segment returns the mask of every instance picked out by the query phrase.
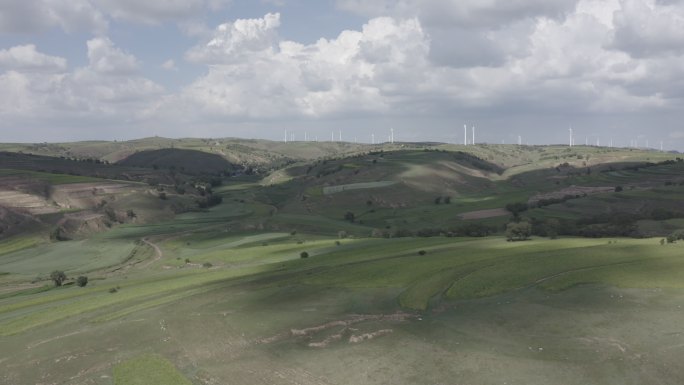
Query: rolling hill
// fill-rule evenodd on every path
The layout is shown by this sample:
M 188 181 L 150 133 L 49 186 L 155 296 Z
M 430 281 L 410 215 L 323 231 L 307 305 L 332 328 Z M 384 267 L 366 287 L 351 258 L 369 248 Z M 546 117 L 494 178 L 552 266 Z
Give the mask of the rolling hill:
M 684 379 L 679 363 L 684 351 L 679 328 L 684 297 L 682 247 L 684 235 L 684 161 L 673 154 L 626 149 L 550 146 L 544 147 L 418 143 L 370 146 L 339 143 L 282 143 L 240 140 L 177 140 L 150 138 L 128 142 L 97 142 L 28 146 L 40 155 L 14 152 L 27 146 L 1 145 L 0 165 L 0 339 L 0 383 L 128 384 L 134 382 L 191 384 L 355 384 L 478 383 L 567 384 L 681 383 Z M 528 241 L 508 242 L 503 230 L 511 223 L 528 223 L 532 236 Z M 59 287 L 50 279 L 52 271 L 63 271 L 67 279 Z M 234 172 L 250 162 L 254 167 L 252 176 Z
M 197 175 L 197 174 L 230 175 L 238 170 L 243 171 L 229 162 L 225 158 L 218 155 L 195 150 L 177 149 L 174 148 L 170 149 L 147 150 L 134 153 L 115 164 L 126 167 L 135 167 L 159 169 L 177 170 L 181 173 Z

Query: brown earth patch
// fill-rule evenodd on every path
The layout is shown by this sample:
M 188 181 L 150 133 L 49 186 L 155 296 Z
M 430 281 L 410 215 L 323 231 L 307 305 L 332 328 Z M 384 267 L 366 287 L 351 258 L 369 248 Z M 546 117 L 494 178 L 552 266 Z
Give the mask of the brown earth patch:
M 482 219 L 489 218 L 505 216 L 510 215 L 510 212 L 503 208 L 498 208 L 496 209 L 478 210 L 459 214 L 459 218 L 466 220 Z

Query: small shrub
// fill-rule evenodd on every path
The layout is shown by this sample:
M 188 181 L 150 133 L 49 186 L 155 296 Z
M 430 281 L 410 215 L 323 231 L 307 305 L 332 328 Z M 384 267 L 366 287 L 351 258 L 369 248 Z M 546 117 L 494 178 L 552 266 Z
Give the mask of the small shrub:
M 109 289 L 109 293 L 117 293 L 118 291 L 119 290 L 115 287 Z
M 78 276 L 76 282 L 77 286 L 81 287 L 85 287 L 88 283 L 88 277 L 86 276 Z
M 184 262 L 187 264 L 189 264 L 191 262 L 189 258 L 186 258 Z
M 202 266 L 205 268 L 209 268 L 213 267 L 212 263 L 208 262 L 204 262 Z
M 345 213 L 344 218 L 346 220 L 352 223 L 355 221 L 355 214 L 352 212 L 349 211 Z
M 417 253 L 422 256 L 425 255 L 426 255 L 426 251 L 425 250 L 421 250 Z
M 309 256 L 308 252 L 304 251 L 300 253 L 300 258 L 308 258 Z
M 341 244 L 341 242 L 339 241 L 335 241 L 335 245 L 338 246 L 342 245 Z
M 50 274 L 50 278 L 54 283 L 56 287 L 62 286 L 63 282 L 66 280 L 66 276 L 64 272 L 59 270 L 55 270 Z

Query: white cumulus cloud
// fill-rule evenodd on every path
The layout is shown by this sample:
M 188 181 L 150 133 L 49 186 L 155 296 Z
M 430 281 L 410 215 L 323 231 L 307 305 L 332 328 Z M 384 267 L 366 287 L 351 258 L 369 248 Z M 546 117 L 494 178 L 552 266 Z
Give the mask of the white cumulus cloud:
M 105 37 L 99 37 L 87 41 L 88 57 L 90 63 L 90 67 L 95 71 L 110 74 L 119 74 L 121 75 L 134 73 L 138 69 L 139 65 L 137 60 L 133 55 L 129 54 L 114 46 L 111 40 Z
M 61 72 L 67 69 L 67 60 L 61 57 L 47 55 L 37 51 L 36 46 L 32 44 L 12 47 L 8 49 L 0 50 L 0 68 L 8 70 L 30 71 L 51 72 Z
M 280 25 L 280 13 L 272 14 L 268 13 L 263 18 L 255 19 L 239 19 L 233 22 L 221 24 L 216 28 L 210 41 L 194 48 L 187 53 L 186 57 L 189 61 L 212 64 L 240 61 L 245 54 L 272 53 L 278 41 L 277 29 Z
M 10 120 L 31 121 L 38 125 L 48 123 L 52 126 L 80 124 L 76 122 L 112 121 L 133 121 L 144 118 L 154 107 L 155 99 L 162 96 L 164 89 L 155 83 L 135 73 L 138 61 L 133 56 L 122 52 L 108 38 L 98 38 L 88 41 L 87 47 L 90 60 L 89 65 L 66 72 L 64 59 L 48 56 L 35 51 L 35 47 L 18 47 L 5 51 L 0 51 L 0 63 L 11 62 L 12 68 L 0 74 L 0 89 L 4 90 L 0 99 L 0 115 Z

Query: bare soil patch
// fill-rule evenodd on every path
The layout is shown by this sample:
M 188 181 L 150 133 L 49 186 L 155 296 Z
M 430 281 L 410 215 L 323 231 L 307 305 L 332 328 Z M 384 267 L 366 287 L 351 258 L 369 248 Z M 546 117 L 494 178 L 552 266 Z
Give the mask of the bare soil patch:
M 459 218 L 466 220 L 483 219 L 510 215 L 510 212 L 503 208 L 498 208 L 496 209 L 478 210 L 459 214 Z

